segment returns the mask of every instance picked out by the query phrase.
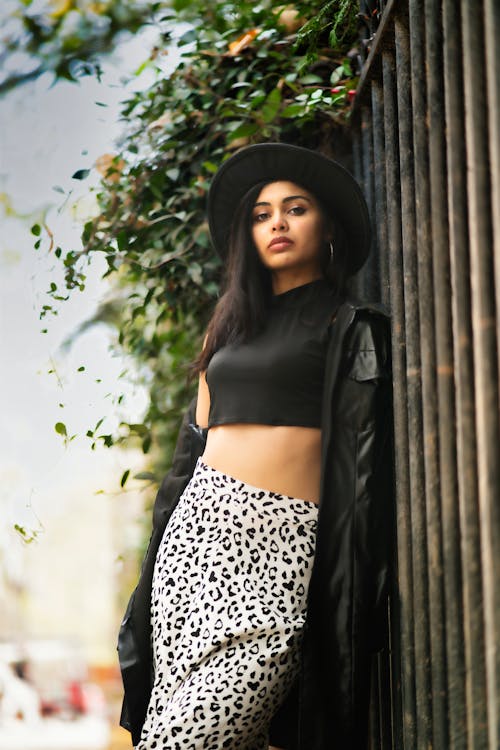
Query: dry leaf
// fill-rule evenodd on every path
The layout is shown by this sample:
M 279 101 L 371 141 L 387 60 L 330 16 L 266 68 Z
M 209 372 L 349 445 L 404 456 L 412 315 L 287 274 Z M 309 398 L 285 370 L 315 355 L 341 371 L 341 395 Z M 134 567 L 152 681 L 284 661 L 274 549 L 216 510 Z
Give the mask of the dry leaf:
M 226 54 L 230 56 L 236 56 L 241 53 L 241 51 L 250 46 L 253 41 L 260 32 L 260 29 L 252 29 L 234 41 L 229 44 L 229 49 Z

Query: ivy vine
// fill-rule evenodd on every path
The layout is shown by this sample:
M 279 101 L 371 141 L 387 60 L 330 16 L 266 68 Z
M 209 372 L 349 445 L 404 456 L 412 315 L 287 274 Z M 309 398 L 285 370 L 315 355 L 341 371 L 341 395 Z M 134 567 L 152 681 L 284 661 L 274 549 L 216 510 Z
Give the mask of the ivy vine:
M 240 147 L 257 141 L 284 141 L 332 152 L 343 149 L 343 128 L 349 116 L 350 102 L 358 81 L 351 63 L 357 33 L 358 3 L 345 0 L 325 2 L 298 2 L 293 6 L 276 6 L 269 2 L 175 2 L 155 4 L 156 19 L 167 38 L 172 25 L 182 20 L 190 25 L 179 43 L 183 54 L 176 70 L 165 78 L 158 60 L 161 50 L 154 49 L 147 64 L 157 68 L 157 81 L 148 89 L 122 103 L 123 134 L 115 154 L 104 155 L 95 166 L 103 177 L 96 195 L 99 213 L 84 225 L 81 249 L 54 249 L 64 268 L 67 291 L 85 288 L 86 266 L 97 252 L 106 259 L 105 276 L 112 281 L 113 294 L 100 307 L 96 320 L 114 320 L 118 346 L 134 357 L 150 392 L 150 403 L 141 425 L 124 425 L 119 436 L 105 436 L 107 444 L 139 441 L 145 454 L 154 447 L 152 466 L 158 477 L 169 465 L 180 417 L 196 385 L 187 379 L 187 364 L 197 353 L 204 329 L 218 295 L 221 263 L 212 250 L 205 215 L 206 195 L 212 177 L 221 162 Z M 54 303 L 64 297 L 56 287 L 48 292 Z M 44 230 L 37 226 L 32 229 L 40 246 Z M 102 437 L 92 428 L 90 440 Z

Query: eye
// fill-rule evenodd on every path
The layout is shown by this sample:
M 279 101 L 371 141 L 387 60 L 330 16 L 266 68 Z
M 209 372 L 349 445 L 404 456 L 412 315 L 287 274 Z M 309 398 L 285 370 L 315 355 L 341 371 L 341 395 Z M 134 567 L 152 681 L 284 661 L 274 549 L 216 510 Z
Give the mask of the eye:
M 264 221 L 268 218 L 268 213 L 264 211 L 259 211 L 261 212 L 254 213 L 252 219 L 253 223 L 260 223 Z
M 301 216 L 305 213 L 307 209 L 303 206 L 297 205 L 298 206 L 294 206 L 289 209 L 289 213 L 293 215 Z

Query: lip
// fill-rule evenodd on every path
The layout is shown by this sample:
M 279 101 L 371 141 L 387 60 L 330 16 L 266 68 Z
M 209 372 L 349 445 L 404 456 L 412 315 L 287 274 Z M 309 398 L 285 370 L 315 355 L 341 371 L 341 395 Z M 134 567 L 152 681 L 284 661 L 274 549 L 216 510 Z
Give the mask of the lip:
M 268 245 L 269 248 L 273 247 L 275 249 L 281 249 L 286 247 L 292 244 L 292 240 L 287 237 L 283 236 L 279 236 L 274 238 Z

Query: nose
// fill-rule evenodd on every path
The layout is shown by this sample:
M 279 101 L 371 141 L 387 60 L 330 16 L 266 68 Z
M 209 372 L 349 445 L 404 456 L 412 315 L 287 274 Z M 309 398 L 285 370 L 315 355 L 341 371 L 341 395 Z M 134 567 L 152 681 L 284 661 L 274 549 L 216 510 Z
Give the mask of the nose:
M 273 232 L 278 231 L 282 231 L 286 230 L 287 226 L 286 221 L 284 217 L 280 212 L 273 218 L 272 229 Z

